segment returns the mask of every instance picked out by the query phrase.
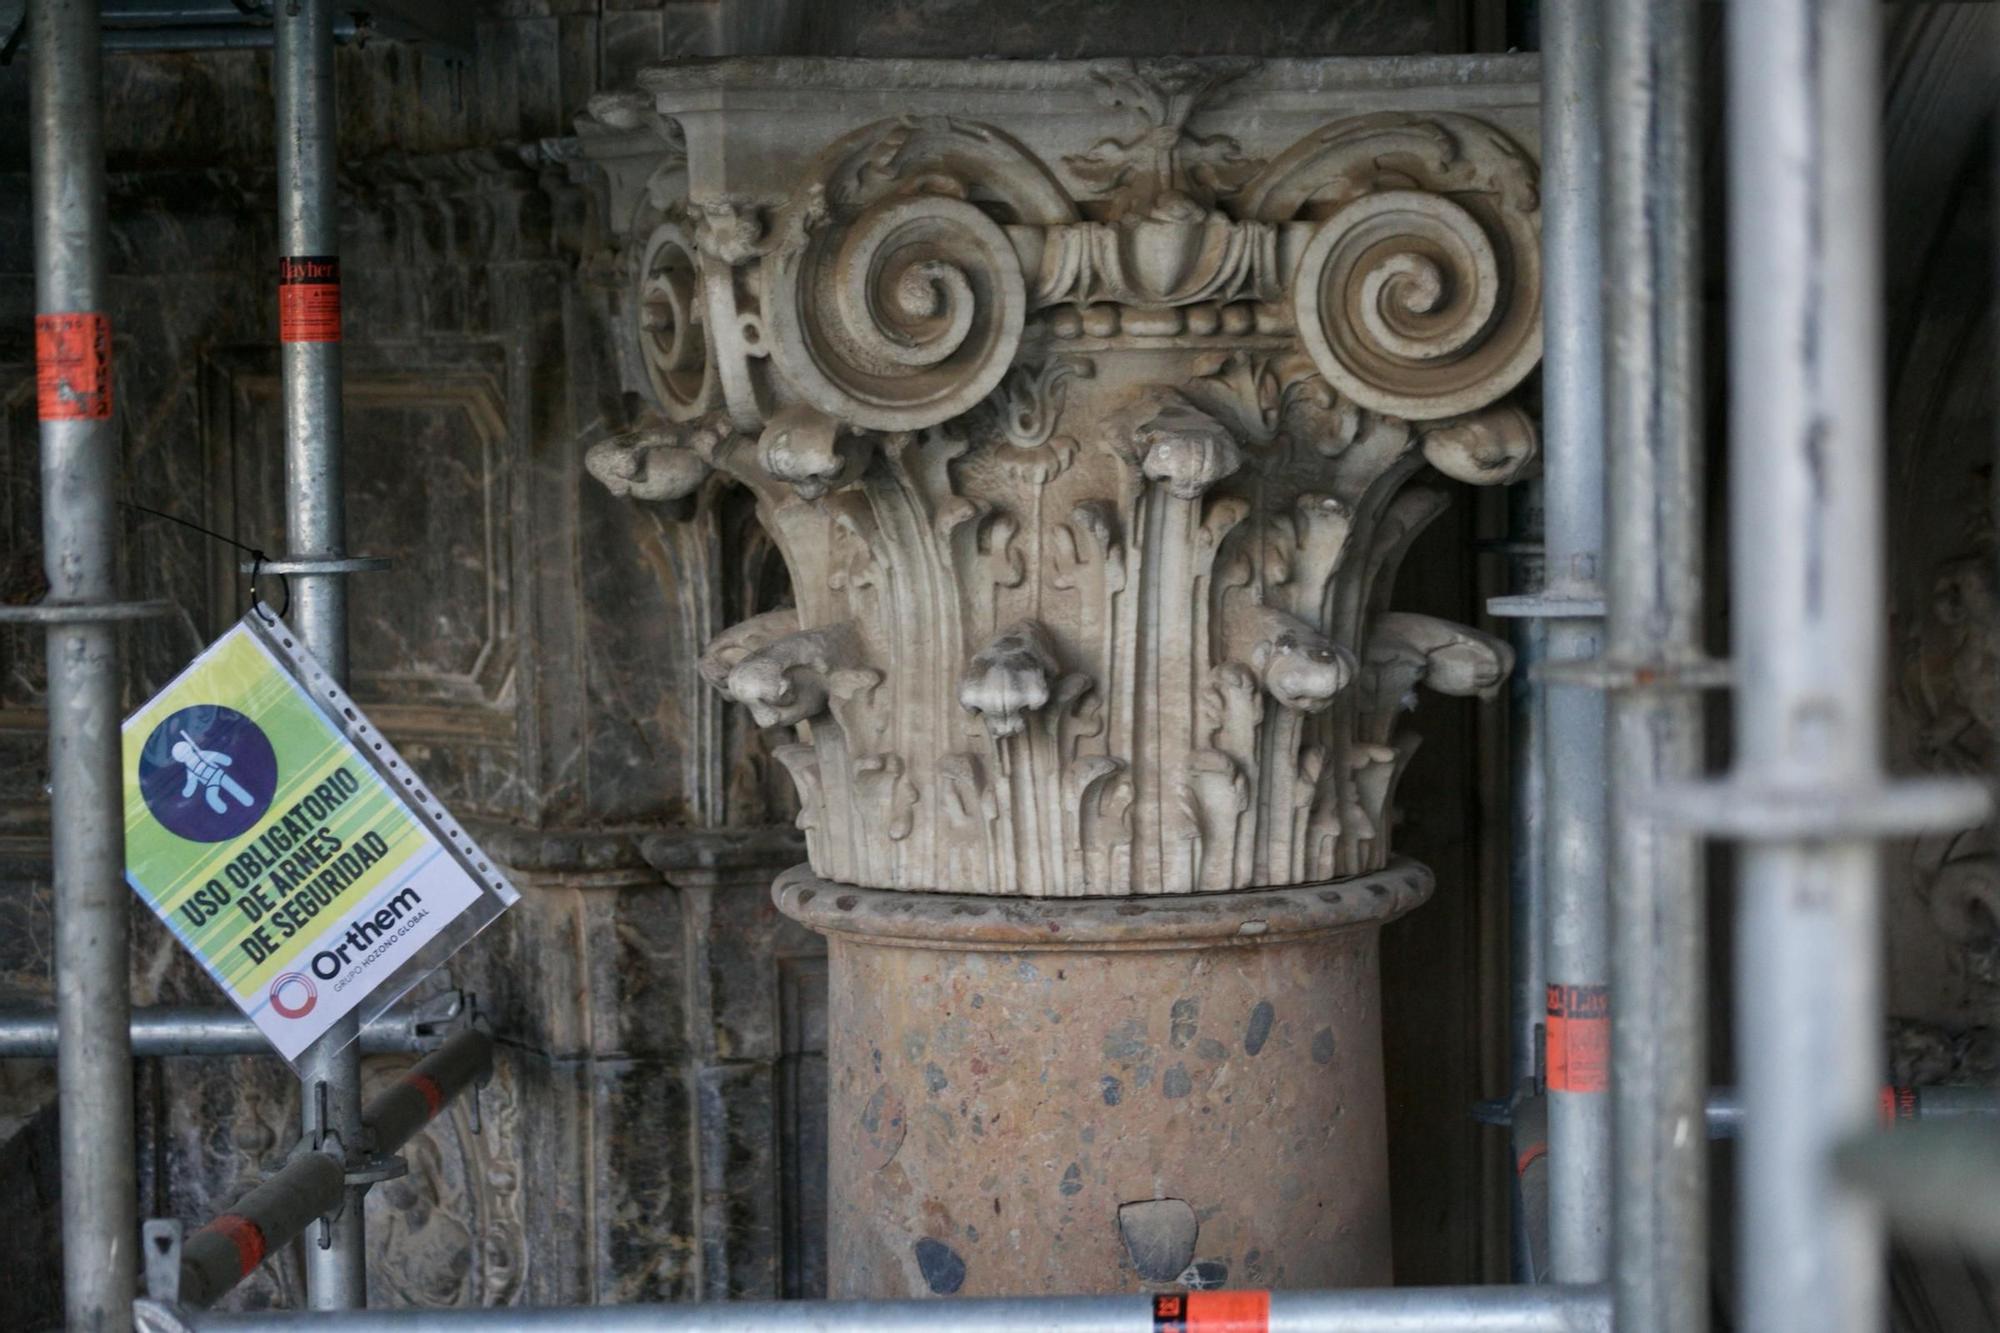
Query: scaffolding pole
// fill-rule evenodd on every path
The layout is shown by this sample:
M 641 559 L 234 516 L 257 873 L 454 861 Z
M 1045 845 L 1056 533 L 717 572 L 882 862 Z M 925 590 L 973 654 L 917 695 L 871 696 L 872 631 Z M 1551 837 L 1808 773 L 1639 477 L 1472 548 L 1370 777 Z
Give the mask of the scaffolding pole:
M 310 1224 L 338 1206 L 357 1173 L 337 1155 L 302 1147 L 285 1166 L 247 1193 L 236 1204 L 189 1237 L 180 1250 L 177 1283 L 171 1300 L 192 1307 L 205 1307 L 229 1291 L 272 1254 L 304 1234 Z M 457 1034 L 402 1075 L 370 1103 L 363 1118 L 378 1151 L 359 1173 L 367 1179 L 389 1179 L 403 1170 L 393 1156 L 461 1093 L 487 1081 L 492 1073 L 493 1042 L 485 1032 L 470 1030 Z
M 1868 0 L 1765 0 L 1727 14 L 1730 129 L 1731 355 L 1735 393 L 1731 429 L 1734 631 L 1742 678 L 1736 713 L 1738 781 L 1851 791 L 1879 781 L 1882 678 L 1881 394 L 1876 9 Z M 1826 829 L 1819 837 L 1765 838 L 1747 845 L 1741 859 L 1736 1016 L 1744 1123 L 1741 1156 L 1743 1323 L 1764 1333 L 1875 1333 L 1883 1315 L 1882 1232 L 1872 1207 L 1833 1184 L 1824 1159 L 1839 1141 L 1872 1125 L 1881 1015 L 1878 846 L 1866 836 Z
M 1548 1120 L 1550 1275 L 1558 1282 L 1595 1283 L 1608 1276 L 1611 1226 L 1611 1101 L 1608 1078 L 1609 937 L 1606 874 L 1608 816 L 1606 702 L 1600 689 L 1561 678 L 1562 663 L 1590 663 L 1602 656 L 1604 628 L 1601 574 L 1604 516 L 1601 147 L 1601 5 L 1569 2 L 1547 7 L 1542 20 L 1542 212 L 1545 585 L 1540 593 L 1492 599 L 1490 613 L 1546 621 L 1545 668 L 1540 685 L 1543 788 L 1544 1041 Z
M 1978 823 L 1988 810 L 1983 784 L 1940 779 L 1889 783 L 1880 767 L 1884 665 L 1883 421 L 1880 280 L 1879 7 L 1868 0 L 1762 0 L 1727 7 L 1731 380 L 1731 531 L 1737 758 L 1729 780 L 1662 803 L 1692 824 L 1746 842 L 1740 857 L 1735 1020 L 1744 1121 L 1739 1159 L 1741 1326 L 1763 1333 L 1878 1333 L 1884 1318 L 1882 1230 L 1876 1208 L 1834 1176 L 1833 1149 L 1875 1123 L 1881 1060 L 1880 843 L 1888 837 Z
M 111 617 L 116 599 L 115 497 L 119 447 L 112 409 L 111 339 L 107 308 L 103 107 L 98 0 L 31 0 L 27 30 L 32 49 L 30 108 L 43 539 L 49 598 L 38 610 L 47 625 L 47 693 L 54 899 L 64 1296 L 69 1328 L 104 1333 L 129 1328 L 138 1266 L 133 1105 L 129 1051 L 128 929 L 124 866 L 118 645 Z
M 1174 1296 L 1128 1295 L 877 1301 L 706 1302 L 671 1305 L 369 1311 L 328 1315 L 212 1314 L 141 1302 L 141 1333 L 473 1333 L 478 1329 L 511 1333 L 931 1333 L 944 1326 L 956 1333 L 1152 1333 L 1173 1326 L 1156 1303 Z M 1194 1292 L 1195 1317 L 1182 1316 L 1181 1327 L 1252 1327 L 1250 1311 L 1268 1296 L 1267 1333 L 1611 1333 L 1609 1298 L 1605 1290 L 1546 1286 L 1415 1288 L 1340 1291 Z M 1196 1322 L 1205 1302 L 1212 1303 L 1208 1321 Z M 1222 1314 L 1233 1297 L 1235 1314 Z
M 285 427 L 285 484 L 294 626 L 309 650 L 333 679 L 344 685 L 348 676 L 342 437 L 338 233 L 332 7 L 329 0 L 291 0 L 275 7 L 275 78 L 280 222 L 280 335 Z M 364 1152 L 357 1022 L 350 1014 L 299 1057 L 304 1135 L 315 1150 L 335 1143 L 352 1163 Z M 363 1187 L 354 1187 L 324 1236 L 306 1250 L 307 1302 L 312 1309 L 343 1310 L 366 1305 Z
M 1689 830 L 1660 825 L 1649 812 L 1660 790 L 1693 782 L 1702 772 L 1704 738 L 1701 687 L 1715 678 L 1702 650 L 1702 390 L 1699 356 L 1701 316 L 1695 0 L 1614 0 L 1606 16 L 1604 185 L 1605 205 L 1606 437 L 1609 507 L 1607 652 L 1599 682 L 1610 690 L 1611 832 L 1609 860 L 1614 1128 L 1613 1222 L 1616 1325 L 1621 1333 L 1696 1333 L 1708 1327 L 1705 937 L 1703 847 Z
M 131 1056 L 141 1058 L 257 1055 L 276 1057 L 270 1042 L 247 1015 L 235 1010 L 157 1007 L 131 1010 L 130 1026 Z M 437 1043 L 444 1026 L 455 1021 L 467 1007 L 459 992 L 446 992 L 441 998 L 389 1010 L 362 1026 L 360 1041 L 363 1054 L 417 1052 Z M 0 1009 L 0 1060 L 55 1057 L 60 1047 L 57 1020 L 48 1011 Z

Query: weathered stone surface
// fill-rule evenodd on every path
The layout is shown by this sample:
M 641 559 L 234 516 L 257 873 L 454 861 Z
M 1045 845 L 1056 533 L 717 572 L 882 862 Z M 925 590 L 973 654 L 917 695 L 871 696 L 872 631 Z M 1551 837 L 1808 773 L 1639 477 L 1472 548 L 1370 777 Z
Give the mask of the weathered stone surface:
M 866 890 L 816 879 L 803 867 L 778 881 L 779 905 L 829 936 L 831 955 L 830 1290 L 848 1298 L 1170 1289 L 1175 1286 L 1309 1287 L 1385 1284 L 1391 1276 L 1386 1141 L 1379 1031 L 1378 926 L 1428 897 L 1429 875 L 1405 861 L 1383 873 L 1331 886 L 1132 901 L 1007 900 Z
M 1533 459 L 1533 424 L 1504 398 L 1539 359 L 1538 222 L 1530 66 L 1504 59 L 1477 62 L 1135 61 L 1018 63 L 738 61 L 648 72 L 640 93 L 598 97 L 579 127 L 625 244 L 631 387 L 654 399 L 651 422 L 592 448 L 591 471 L 619 495 L 668 500 L 707 487 L 709 468 L 746 483 L 787 562 L 796 609 L 772 610 L 717 636 L 702 671 L 762 727 L 797 729 L 773 754 L 794 778 L 814 868 L 831 879 L 876 887 L 1045 896 L 1202 892 L 1324 880 L 1386 865 L 1392 793 L 1415 739 L 1393 726 L 1419 680 L 1447 694 L 1489 694 L 1511 664 L 1509 649 L 1487 635 L 1385 608 L 1402 554 L 1444 503 L 1439 492 L 1402 489 L 1427 463 L 1459 481 L 1508 481 Z
M 447 1219 L 420 1220 L 421 1199 L 380 1190 L 370 1205 L 376 1235 L 397 1237 L 427 1261 L 392 1268 L 398 1293 L 563 1303 L 614 1293 L 591 1146 L 625 1135 L 654 1135 L 663 1180 L 694 1162 L 693 1125 L 632 1124 L 597 1110 L 645 1103 L 594 1095 L 597 1059 L 644 1059 L 647 1077 L 693 1079 L 695 1036 L 674 980 L 701 955 L 671 903 L 645 904 L 634 855 L 595 831 L 763 825 L 797 813 L 790 780 L 749 717 L 695 679 L 694 657 L 718 629 L 792 601 L 788 575 L 744 488 L 711 480 L 672 520 L 581 481 L 588 444 L 636 425 L 621 361 L 627 329 L 594 316 L 624 285 L 598 247 L 606 228 L 553 143 L 589 98 L 666 56 L 719 52 L 734 6 L 506 0 L 481 11 L 478 59 L 462 70 L 381 41 L 339 51 L 339 83 L 356 548 L 398 555 L 399 571 L 355 583 L 363 699 L 450 802 L 495 829 L 527 826 L 543 851 L 504 860 L 547 877 L 455 967 L 494 1019 L 520 1107 L 506 1150 L 517 1153 L 526 1259 L 456 1255 L 449 1238 L 501 1194 L 464 1185 L 478 1150 L 459 1121 L 438 1130 Z M 114 244 L 109 264 L 130 497 L 278 548 L 270 272 L 274 263 L 268 57 L 251 51 L 109 56 L 106 62 Z M 1464 33 L 1436 4 L 1099 4 L 1052 27 L 1040 2 L 904 7 L 871 3 L 803 6 L 811 22 L 763 49 L 883 55 L 1164 55 L 1196 49 L 1267 55 L 1461 49 Z M 777 1292 L 728 1279 L 744 1295 L 824 1291 L 825 963 L 817 939 L 780 924 L 767 959 L 755 935 L 769 906 L 762 886 L 719 905 L 716 1039 L 750 1063 L 716 1066 L 723 1126 L 754 1123 L 766 1040 L 776 1042 L 780 1179 L 732 1170 L 727 1189 L 777 1201 L 783 1227 Z M 143 1206 L 193 1223 L 278 1161 L 297 1121 L 288 1074 L 268 1061 L 140 1063 Z M 39 635 L 0 629 L 0 1000 L 47 1004 L 49 931 Z M 0 137 L 0 577 L 39 562 L 24 133 Z M 123 635 L 135 700 L 171 675 L 241 608 L 238 554 L 155 518 L 131 517 L 124 535 L 128 590 L 177 602 L 181 617 Z M 135 999 L 207 1005 L 219 997 L 148 917 L 135 919 Z M 0 1142 L 27 1125 L 53 1097 L 53 1070 L 39 1062 L 0 1063 Z M 279 1255 L 235 1299 L 255 1305 L 297 1296 L 298 1258 Z M 666 1209 L 620 1244 L 705 1253 Z M 25 125 L 27 59 L 0 66 L 0 127 Z M 751 1245 L 734 1242 L 734 1273 L 766 1271 Z M 0 1295 L 0 1324 L 21 1323 L 18 1284 Z M 454 652 L 434 654 L 427 627 L 442 615 Z

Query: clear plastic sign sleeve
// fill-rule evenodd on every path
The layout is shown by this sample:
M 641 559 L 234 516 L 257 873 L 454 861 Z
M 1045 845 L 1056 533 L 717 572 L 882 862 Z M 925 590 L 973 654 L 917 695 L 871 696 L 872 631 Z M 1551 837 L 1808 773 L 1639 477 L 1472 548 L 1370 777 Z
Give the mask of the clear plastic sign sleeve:
M 519 894 L 284 623 L 258 605 L 123 724 L 127 881 L 289 1062 L 351 1015 L 362 1024 L 394 1003 L 517 900 Z

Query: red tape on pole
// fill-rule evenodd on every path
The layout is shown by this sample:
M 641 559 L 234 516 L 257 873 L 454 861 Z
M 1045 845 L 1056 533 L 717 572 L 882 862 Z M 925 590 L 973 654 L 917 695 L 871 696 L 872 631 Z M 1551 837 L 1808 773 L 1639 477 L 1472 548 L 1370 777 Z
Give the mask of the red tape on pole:
M 92 311 L 36 315 L 35 320 L 38 416 L 45 421 L 107 419 L 112 413 L 111 341 L 109 317 Z
M 413 1072 L 405 1075 L 402 1081 L 415 1090 L 424 1098 L 428 1109 L 428 1117 L 435 1118 L 441 1110 L 445 1101 L 443 1089 L 436 1081 L 427 1075 Z
M 204 1229 L 224 1236 L 234 1244 L 237 1251 L 241 1275 L 246 1276 L 261 1264 L 266 1254 L 266 1240 L 260 1227 L 251 1219 L 235 1214 L 224 1214 L 217 1217 Z
M 1270 1297 L 1269 1291 L 1203 1291 L 1154 1295 L 1152 1299 L 1154 1333 L 1268 1333 Z

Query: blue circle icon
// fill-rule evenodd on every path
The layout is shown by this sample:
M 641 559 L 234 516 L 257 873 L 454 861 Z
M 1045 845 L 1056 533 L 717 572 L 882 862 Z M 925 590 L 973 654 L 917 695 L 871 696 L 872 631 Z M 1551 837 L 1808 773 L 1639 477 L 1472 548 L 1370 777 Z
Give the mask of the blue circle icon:
M 273 747 L 264 732 L 248 717 L 223 705 L 198 705 L 175 712 L 155 728 L 139 755 L 138 773 L 141 793 L 148 808 L 167 830 L 189 841 L 212 843 L 236 838 L 254 827 L 267 811 L 277 787 L 277 765 Z

